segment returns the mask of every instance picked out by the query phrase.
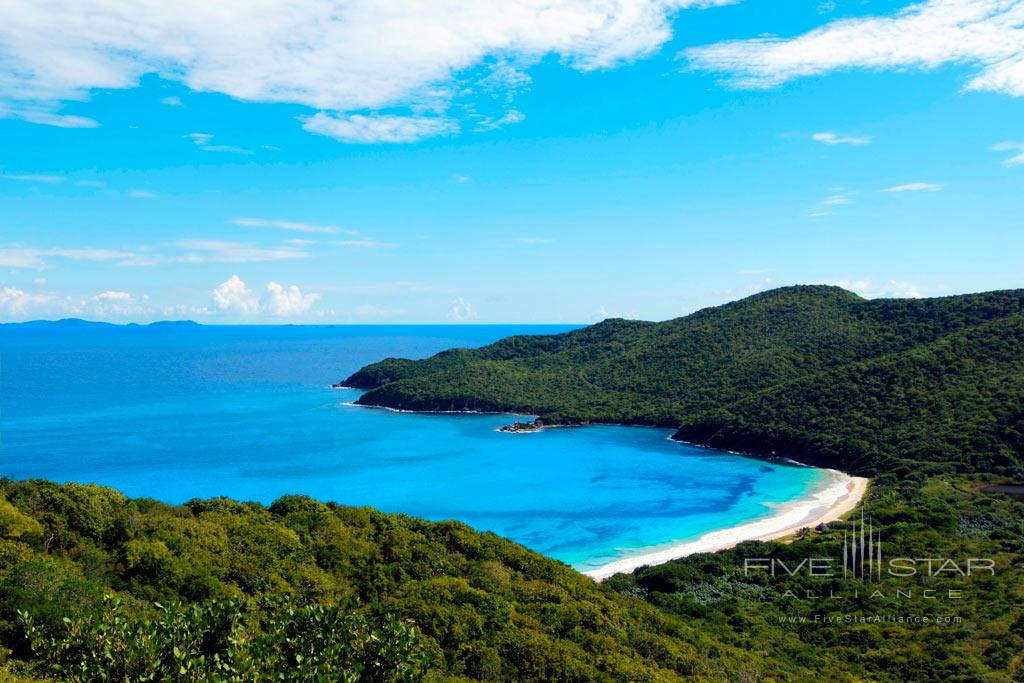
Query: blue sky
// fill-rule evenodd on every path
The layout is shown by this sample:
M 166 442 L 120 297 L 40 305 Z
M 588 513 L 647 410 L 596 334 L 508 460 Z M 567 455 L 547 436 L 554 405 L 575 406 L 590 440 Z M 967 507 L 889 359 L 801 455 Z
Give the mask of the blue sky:
M 591 322 L 611 315 L 662 320 L 778 285 L 838 283 L 867 296 L 928 296 L 1024 286 L 1024 1 L 934 0 L 927 2 L 557 2 L 345 3 L 265 2 L 258 13 L 236 5 L 183 0 L 171 10 L 142 4 L 48 0 L 16 6 L 0 35 L 0 321 L 73 316 L 116 321 L 190 318 L 205 322 Z

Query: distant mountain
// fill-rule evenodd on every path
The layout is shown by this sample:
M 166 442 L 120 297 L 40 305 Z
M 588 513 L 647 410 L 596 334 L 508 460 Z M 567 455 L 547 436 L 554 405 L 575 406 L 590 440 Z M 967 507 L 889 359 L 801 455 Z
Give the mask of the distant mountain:
M 88 328 L 121 327 L 197 327 L 201 324 L 191 320 L 173 321 L 158 321 L 145 324 L 134 323 L 120 324 L 97 321 L 92 321 L 76 318 L 65 318 L 57 320 L 39 320 L 10 323 L 0 323 L 3 326 L 13 326 L 29 328 Z
M 913 300 L 866 300 L 837 287 L 802 286 L 777 289 L 660 324 L 614 319 L 564 334 L 512 337 L 476 350 L 454 349 L 421 361 L 390 359 L 362 368 L 342 384 L 370 390 L 357 403 L 417 410 L 466 410 L 511 411 L 539 415 L 543 422 L 568 424 L 594 422 L 658 425 L 676 428 L 677 439 L 764 455 L 775 454 L 864 474 L 920 468 L 1021 472 L 1024 447 L 1024 290 Z

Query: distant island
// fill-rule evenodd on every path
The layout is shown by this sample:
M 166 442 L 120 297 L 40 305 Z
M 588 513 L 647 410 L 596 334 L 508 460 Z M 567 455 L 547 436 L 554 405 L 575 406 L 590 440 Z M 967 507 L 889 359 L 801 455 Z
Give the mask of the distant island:
M 27 328 L 94 328 L 117 327 L 163 327 L 167 328 L 180 327 L 199 327 L 200 323 L 190 320 L 178 320 L 156 321 L 148 323 L 126 323 L 122 324 L 99 321 L 92 321 L 76 318 L 64 318 L 56 320 L 38 320 L 19 322 L 0 323 L 0 326 Z

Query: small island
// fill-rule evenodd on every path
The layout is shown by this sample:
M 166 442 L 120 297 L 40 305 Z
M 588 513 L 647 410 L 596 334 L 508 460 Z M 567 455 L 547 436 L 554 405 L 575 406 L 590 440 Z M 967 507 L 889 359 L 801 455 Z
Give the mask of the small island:
M 505 425 L 497 430 L 501 432 L 521 434 L 526 433 L 534 433 L 542 430 L 545 426 L 542 420 L 537 419 L 533 421 L 518 421 Z

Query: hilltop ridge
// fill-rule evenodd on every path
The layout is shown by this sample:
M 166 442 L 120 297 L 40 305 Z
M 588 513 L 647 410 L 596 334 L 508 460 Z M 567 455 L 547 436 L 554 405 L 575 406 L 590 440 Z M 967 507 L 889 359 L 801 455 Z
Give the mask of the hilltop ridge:
M 836 467 L 862 475 L 910 466 L 927 466 L 937 470 L 1020 472 L 1022 466 L 1024 419 L 1024 289 L 924 299 L 865 299 L 838 287 L 813 285 L 780 288 L 660 323 L 613 319 L 559 335 L 510 337 L 479 349 L 453 349 L 424 360 L 387 359 L 363 368 L 343 381 L 344 385 L 368 390 L 356 403 L 415 410 L 485 410 L 535 414 L 548 424 L 622 423 L 673 427 L 678 439 L 762 455 L 785 455 L 813 464 Z

